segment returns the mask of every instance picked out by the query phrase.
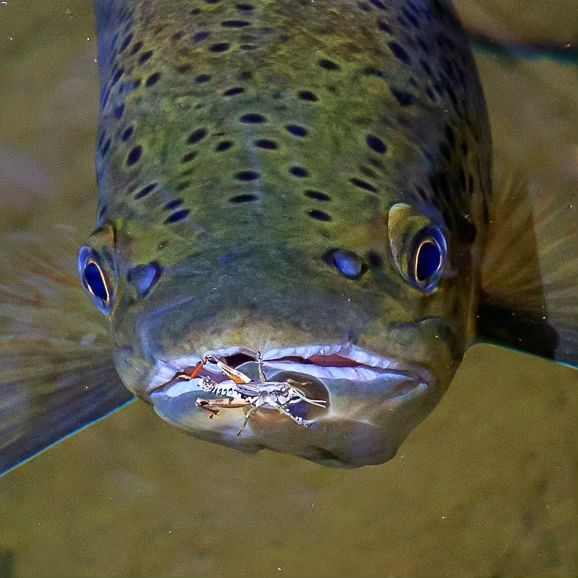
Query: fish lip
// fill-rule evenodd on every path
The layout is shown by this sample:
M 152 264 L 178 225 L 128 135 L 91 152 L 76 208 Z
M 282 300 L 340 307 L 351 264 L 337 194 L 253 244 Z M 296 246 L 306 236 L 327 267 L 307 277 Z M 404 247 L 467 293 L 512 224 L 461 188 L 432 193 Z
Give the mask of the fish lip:
M 375 372 L 375 379 L 390 374 L 406 376 L 418 386 L 424 383 L 428 389 L 436 385 L 436 379 L 433 373 L 425 366 L 419 364 L 404 362 L 381 355 L 350 343 L 332 343 L 268 349 L 262 352 L 262 358 L 265 363 L 287 364 L 286 370 L 291 371 L 291 365 L 296 366 L 297 362 L 283 361 L 284 358 L 301 358 L 306 361 L 315 356 L 339 356 L 354 362 L 360 367 Z M 195 366 L 201 359 L 200 355 L 193 354 L 156 362 L 155 366 L 149 374 L 149 379 L 145 391 L 146 396 L 172 387 L 171 381 L 177 373 Z M 240 354 L 255 358 L 257 354 L 256 350 L 240 346 L 229 347 L 207 350 L 203 355 L 212 355 L 218 358 L 228 357 Z M 324 366 L 309 362 L 309 366 L 318 368 L 331 366 Z M 212 368 L 206 367 L 209 372 Z

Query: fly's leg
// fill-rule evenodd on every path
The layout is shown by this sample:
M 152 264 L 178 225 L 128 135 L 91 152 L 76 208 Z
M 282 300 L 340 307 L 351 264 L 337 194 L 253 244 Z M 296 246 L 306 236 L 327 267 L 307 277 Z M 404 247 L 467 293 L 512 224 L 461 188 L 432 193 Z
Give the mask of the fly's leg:
M 263 367 L 263 359 L 261 351 L 257 351 L 256 354 L 256 359 L 258 366 L 258 372 L 259 378 L 261 382 L 266 382 L 267 380 Z
M 219 414 L 221 409 L 233 409 L 246 407 L 250 403 L 245 401 L 233 401 L 228 398 L 211 399 L 197 398 L 196 403 L 195 401 L 196 406 L 211 413 L 209 418 L 212 419 Z
M 208 411 L 210 413 L 209 418 L 212 419 L 219 414 L 219 410 L 209 407 L 209 402 L 212 400 L 198 399 L 196 401 L 196 406 L 200 408 L 201 409 Z
M 321 400 L 313 399 L 308 397 L 300 390 L 292 384 L 297 382 L 293 380 L 287 380 L 291 388 L 291 394 L 296 397 L 300 400 L 315 406 L 321 407 L 325 408 L 327 402 L 325 400 Z M 298 401 L 293 401 L 291 403 L 295 403 Z
M 237 434 L 237 436 L 241 436 L 242 432 L 243 432 L 247 425 L 249 420 L 252 416 L 262 405 L 266 403 L 266 400 L 263 398 L 258 398 L 251 403 L 252 406 L 246 414 L 242 425 L 240 429 Z
M 306 423 L 305 423 L 301 417 L 295 416 L 287 409 L 282 405 L 278 404 L 277 404 L 274 409 L 278 412 L 288 417 L 298 425 L 301 427 L 308 427 Z
M 251 382 L 251 378 L 239 371 L 234 368 L 227 365 L 212 355 L 204 357 L 209 362 L 217 365 L 225 375 L 231 379 L 236 385 L 246 384 Z
M 190 380 L 194 379 L 199 376 L 205 366 L 209 361 L 205 355 L 192 369 L 188 369 L 177 373 L 173 378 L 173 380 L 178 379 Z

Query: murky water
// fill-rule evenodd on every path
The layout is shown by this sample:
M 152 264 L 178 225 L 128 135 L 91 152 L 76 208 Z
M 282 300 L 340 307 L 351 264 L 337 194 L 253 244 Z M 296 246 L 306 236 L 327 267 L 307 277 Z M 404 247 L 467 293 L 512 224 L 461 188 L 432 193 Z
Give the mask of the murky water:
M 251 457 L 195 440 L 160 421 L 145 404 L 135 404 L 69 440 L 0 480 L 0 576 L 131 576 L 168 575 L 211 576 L 382 576 L 515 577 L 573 576 L 577 575 L 577 438 L 578 372 L 495 347 L 473 347 L 443 402 L 409 438 L 396 458 L 386 465 L 353 471 L 334 471 L 287 456 L 265 453 Z M 86 0 L 10 0 L 0 3 L 0 180 L 2 229 L 23 228 L 38 231 L 52 223 L 76 224 L 81 238 L 92 229 L 95 205 L 93 155 L 98 89 L 92 4 Z M 537 184 L 570 196 L 576 192 L 576 68 L 552 59 L 520 60 L 479 52 L 479 65 L 491 112 L 497 161 L 508 170 L 524 169 Z M 575 2 L 542 3 L 462 0 L 458 5 L 468 28 L 494 37 L 562 47 L 575 39 Z

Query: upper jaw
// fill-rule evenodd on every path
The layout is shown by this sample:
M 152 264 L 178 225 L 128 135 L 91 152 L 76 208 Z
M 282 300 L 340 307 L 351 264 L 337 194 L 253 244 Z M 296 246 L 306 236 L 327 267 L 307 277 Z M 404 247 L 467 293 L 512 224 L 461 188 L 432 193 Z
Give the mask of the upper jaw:
M 333 343 L 269 349 L 261 352 L 264 368 L 268 375 L 282 371 L 291 371 L 309 375 L 320 380 L 344 380 L 356 382 L 368 382 L 390 375 L 403 376 L 418 385 L 423 384 L 429 388 L 435 385 L 435 378 L 432 372 L 424 366 L 400 361 L 392 358 L 383 356 L 350 343 Z M 150 374 L 144 393 L 148 395 L 170 383 L 177 373 L 197 365 L 201 360 L 201 355 L 195 354 L 157 361 Z M 226 347 L 203 352 L 204 356 L 211 355 L 219 359 L 229 360 L 229 364 L 236 365 L 256 360 L 257 351 L 243 347 Z M 212 372 L 211 367 L 207 366 L 207 372 Z

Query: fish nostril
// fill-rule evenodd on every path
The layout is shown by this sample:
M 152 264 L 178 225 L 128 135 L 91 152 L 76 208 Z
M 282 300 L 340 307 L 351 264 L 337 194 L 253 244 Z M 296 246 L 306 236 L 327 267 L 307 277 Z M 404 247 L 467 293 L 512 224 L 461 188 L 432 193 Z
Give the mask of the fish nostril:
M 152 289 L 159 279 L 162 273 L 162 269 L 160 265 L 154 261 L 148 264 L 135 266 L 128 272 L 128 281 L 133 284 L 137 291 L 140 297 L 145 297 Z
M 332 249 L 324 254 L 323 259 L 329 264 L 333 266 L 345 277 L 349 279 L 358 279 L 364 274 L 367 269 L 367 266 L 359 255 L 352 251 L 341 249 Z

